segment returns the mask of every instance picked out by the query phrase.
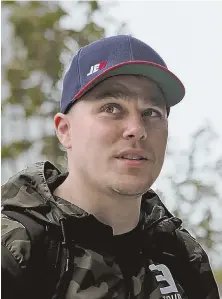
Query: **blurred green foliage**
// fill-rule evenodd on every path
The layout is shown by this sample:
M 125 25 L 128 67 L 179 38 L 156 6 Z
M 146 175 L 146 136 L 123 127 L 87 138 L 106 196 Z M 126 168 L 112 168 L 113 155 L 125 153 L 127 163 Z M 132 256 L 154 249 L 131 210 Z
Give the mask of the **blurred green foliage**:
M 217 206 L 220 211 L 222 202 L 221 186 L 222 174 L 222 157 L 215 156 L 215 149 L 217 145 L 218 137 L 210 124 L 205 124 L 192 134 L 190 142 L 190 146 L 182 151 L 178 152 L 174 142 L 170 143 L 168 147 L 167 159 L 170 163 L 167 173 L 163 177 L 164 183 L 171 191 L 172 196 L 174 200 L 174 206 L 172 210 L 173 214 L 182 219 L 184 227 L 191 233 L 210 255 L 211 259 L 214 255 L 214 268 L 222 267 L 221 258 L 217 259 L 221 255 L 222 243 L 222 233 L 220 225 L 222 218 L 218 219 L 218 211 L 215 211 Z M 169 202 L 169 194 L 167 198 L 164 190 L 157 190 L 161 197 L 165 202 Z
M 58 2 L 40 1 L 3 1 L 1 9 L 9 11 L 8 22 L 13 30 L 12 37 L 10 43 L 3 48 L 3 55 L 10 48 L 12 55 L 9 61 L 3 65 L 2 70 L 4 81 L 8 84 L 10 92 L 8 96 L 2 101 L 2 116 L 8 108 L 13 112 L 13 106 L 23 108 L 22 118 L 26 119 L 28 124 L 28 119 L 38 117 L 39 123 L 43 123 L 49 118 L 53 119 L 54 114 L 59 111 L 59 103 L 62 89 L 58 87 L 58 83 L 64 75 L 64 63 L 62 60 L 62 55 L 67 54 L 71 57 L 79 48 L 93 41 L 104 37 L 105 29 L 92 21 L 92 17 L 95 12 L 101 10 L 98 1 L 82 2 L 73 1 L 73 7 L 76 8 L 76 17 L 78 14 L 78 10 L 81 5 L 88 5 L 86 22 L 81 30 L 67 29 L 62 28 L 61 23 L 64 17 L 68 17 L 68 12 L 63 9 Z M 46 159 L 50 160 L 58 166 L 64 154 L 53 131 L 49 134 L 42 131 L 41 148 L 39 154 Z M 19 154 L 29 150 L 34 145 L 35 141 L 34 139 L 31 144 L 28 140 L 13 140 L 9 143 L 5 143 L 3 138 L 2 158 L 3 162 L 9 159 L 14 159 L 18 158 Z M 69 45 L 71 41 L 75 43 L 75 48 L 71 49 Z M 46 102 L 51 103 L 50 108 L 44 109 Z

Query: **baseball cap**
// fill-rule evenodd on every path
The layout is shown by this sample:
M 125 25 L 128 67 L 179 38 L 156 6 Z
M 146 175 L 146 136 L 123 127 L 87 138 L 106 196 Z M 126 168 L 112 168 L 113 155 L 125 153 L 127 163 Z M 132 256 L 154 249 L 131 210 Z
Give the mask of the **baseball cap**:
M 92 43 L 86 46 L 81 48 L 73 58 L 70 67 L 65 76 L 63 83 L 63 88 L 61 102 L 61 112 L 66 114 L 74 102 L 100 82 L 110 77 L 120 75 L 139 75 L 147 77 L 156 82 L 163 94 L 168 108 L 175 105 L 181 101 L 185 94 L 185 89 L 179 78 L 168 69 L 166 64 L 157 52 L 148 45 L 130 35 L 117 35 L 115 36 L 107 37 Z

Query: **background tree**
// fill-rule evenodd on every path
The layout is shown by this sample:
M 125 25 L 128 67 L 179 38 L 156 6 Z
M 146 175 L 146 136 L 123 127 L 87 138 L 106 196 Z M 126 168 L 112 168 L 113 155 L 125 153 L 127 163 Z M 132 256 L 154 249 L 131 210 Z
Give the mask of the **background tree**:
M 105 29 L 94 21 L 95 15 L 101 13 L 101 7 L 97 1 L 71 2 L 72 8 L 79 18 L 81 29 L 64 29 L 61 24 L 69 14 L 58 2 L 26 1 L 4 1 L 2 5 L 2 15 L 3 19 L 2 26 L 2 58 L 3 62 L 2 67 L 3 81 L 2 122 L 3 126 L 2 135 L 2 155 L 3 179 L 18 170 L 25 161 L 30 163 L 40 159 L 48 159 L 58 166 L 65 166 L 64 153 L 55 135 L 52 122 L 52 118 L 59 109 L 59 103 L 61 96 L 61 80 L 73 54 L 81 47 L 93 41 L 104 37 Z M 122 24 L 115 23 L 117 30 L 121 29 Z M 82 21 L 79 16 L 84 9 Z M 113 20 L 103 20 L 104 24 Z
M 175 147 L 175 143 L 170 141 L 167 153 L 166 172 L 162 177 L 162 186 L 167 186 L 168 191 L 163 189 L 157 191 L 167 204 L 170 199 L 173 213 L 183 220 L 184 226 L 194 236 L 214 259 L 214 267 L 222 267 L 222 262 L 220 259 L 220 255 L 222 248 L 221 215 L 222 195 L 221 181 L 222 177 L 222 156 L 214 154 L 217 147 L 218 137 L 210 125 L 206 124 L 194 133 L 191 138 L 189 147 L 185 150 L 179 151 Z M 172 204 L 172 198 L 174 199 Z

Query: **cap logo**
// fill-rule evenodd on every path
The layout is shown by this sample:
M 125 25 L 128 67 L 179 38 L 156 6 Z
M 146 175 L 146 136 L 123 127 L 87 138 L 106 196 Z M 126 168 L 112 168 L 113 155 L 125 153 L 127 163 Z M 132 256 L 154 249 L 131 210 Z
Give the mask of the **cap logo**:
M 88 72 L 87 76 L 94 74 L 92 73 L 95 73 L 100 70 L 106 67 L 107 63 L 107 61 L 103 61 L 99 63 L 92 66 L 91 67 L 89 73 Z

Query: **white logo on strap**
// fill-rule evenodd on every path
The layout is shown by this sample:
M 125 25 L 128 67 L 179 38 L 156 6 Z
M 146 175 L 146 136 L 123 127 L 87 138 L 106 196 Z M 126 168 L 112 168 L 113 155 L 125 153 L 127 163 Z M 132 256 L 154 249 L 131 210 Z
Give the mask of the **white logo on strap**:
M 162 272 L 162 274 L 161 275 L 157 275 L 155 274 L 156 279 L 158 282 L 165 281 L 167 282 L 169 286 L 164 287 L 160 288 L 161 294 L 163 294 L 163 295 L 175 292 L 178 292 L 178 290 L 175 283 L 171 273 L 169 269 L 163 264 L 155 265 L 153 264 L 149 266 L 149 268 L 151 271 L 155 271 L 156 270 Z

